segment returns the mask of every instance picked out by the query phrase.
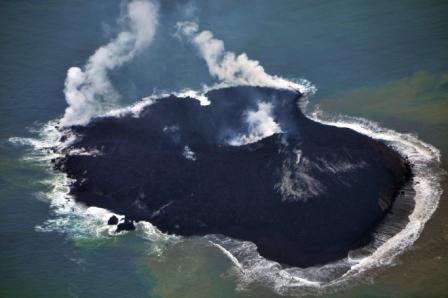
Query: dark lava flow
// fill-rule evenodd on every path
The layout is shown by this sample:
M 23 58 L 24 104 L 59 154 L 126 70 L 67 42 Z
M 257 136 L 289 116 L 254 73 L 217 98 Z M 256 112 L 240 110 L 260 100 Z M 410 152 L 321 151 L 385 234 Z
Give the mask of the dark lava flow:
M 103 207 L 128 217 L 121 229 L 131 228 L 132 220 L 147 220 L 164 232 L 187 236 L 192 235 L 219 234 L 254 242 L 262 256 L 286 265 L 304 267 L 324 263 L 345 257 L 350 250 L 368 243 L 373 229 L 386 215 L 399 191 L 411 178 L 411 171 L 407 161 L 396 152 L 382 143 L 352 130 L 319 124 L 305 117 L 298 107 L 298 96 L 294 92 L 252 87 L 236 87 L 211 91 L 207 95 L 211 102 L 210 106 L 201 106 L 196 99 L 170 96 L 144 108 L 139 117 L 131 116 L 98 118 L 86 126 L 76 126 L 65 130 L 66 136 L 73 133 L 79 136 L 76 142 L 63 151 L 64 156 L 54 161 L 54 166 L 76 180 L 71 187 L 71 192 L 77 200 L 89 206 Z M 249 145 L 231 146 L 228 141 L 242 134 L 249 134 L 257 123 L 248 124 L 249 113 L 258 111 L 263 104 L 271 106 L 271 115 L 283 131 Z M 92 155 L 78 155 L 70 153 L 75 149 L 100 153 Z

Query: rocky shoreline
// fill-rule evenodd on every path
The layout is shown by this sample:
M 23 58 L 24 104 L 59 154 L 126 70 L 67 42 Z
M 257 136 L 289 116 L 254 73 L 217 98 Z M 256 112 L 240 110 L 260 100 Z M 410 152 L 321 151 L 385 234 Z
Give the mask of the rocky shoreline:
M 345 257 L 349 251 L 370 242 L 372 231 L 390 210 L 400 190 L 412 177 L 410 166 L 406 159 L 383 143 L 348 129 L 320 124 L 309 119 L 298 108 L 298 95 L 290 91 L 251 87 L 234 87 L 211 91 L 207 95 L 212 104 L 202 107 L 196 99 L 170 96 L 144 108 L 138 118 L 132 115 L 98 118 L 86 126 L 74 126 L 63 132 L 78 135 L 77 140 L 61 152 L 63 156 L 53 161 L 55 168 L 75 179 L 70 191 L 78 201 L 90 206 L 102 207 L 126 216 L 123 222 L 111 218 L 110 223 L 117 225 L 117 231 L 136 229 L 132 221 L 146 220 L 158 227 L 161 231 L 184 236 L 218 234 L 254 242 L 262 256 L 289 266 L 305 267 L 324 263 Z M 257 138 L 255 142 L 235 146 L 231 141 Z M 262 131 L 277 128 L 273 135 L 263 138 Z M 92 154 L 74 154 L 81 151 Z

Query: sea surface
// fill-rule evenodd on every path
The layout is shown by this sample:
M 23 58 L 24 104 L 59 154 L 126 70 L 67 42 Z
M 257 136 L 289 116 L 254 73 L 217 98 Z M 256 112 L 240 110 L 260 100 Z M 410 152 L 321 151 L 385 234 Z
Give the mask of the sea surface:
M 437 208 L 414 244 L 403 247 L 398 256 L 336 287 L 321 288 L 282 279 L 277 282 L 258 276 L 256 271 L 249 272 L 242 278 L 232 257 L 208 240 L 200 237 L 183 239 L 161 235 L 150 225 L 142 225 L 136 232 L 113 236 L 100 220 L 108 215 L 102 210 L 85 210 L 76 205 L 64 204 L 64 177 L 54 173 L 44 160 L 49 159 L 24 140 L 44 141 L 52 132 L 43 130 L 49 122 L 62 117 L 66 106 L 64 84 L 68 69 L 73 66 L 83 66 L 96 49 L 107 43 L 119 33 L 126 2 L 77 0 L 71 1 L 0 1 L 0 297 L 292 297 L 310 294 L 322 297 L 448 297 L 448 184 L 442 172 L 440 183 L 444 192 L 439 199 L 438 189 L 425 189 L 427 215 Z M 177 92 L 186 88 L 200 90 L 204 84 L 213 85 L 216 81 L 195 47 L 179 38 L 176 24 L 180 21 L 193 21 L 225 44 L 226 50 L 246 54 L 250 59 L 259 61 L 266 72 L 295 82 L 306 78 L 318 91 L 308 98 L 307 111 L 318 110 L 337 118 L 340 114 L 373 120 L 379 126 L 412 136 L 440 150 L 441 160 L 437 168 L 448 169 L 448 2 L 444 1 L 263 1 L 210 1 L 159 1 L 158 26 L 151 44 L 126 63 L 109 72 L 110 81 L 121 96 L 116 105 L 126 106 L 152 94 Z M 355 123 L 366 123 L 358 118 L 346 118 Z M 299 284 L 291 289 L 290 283 Z

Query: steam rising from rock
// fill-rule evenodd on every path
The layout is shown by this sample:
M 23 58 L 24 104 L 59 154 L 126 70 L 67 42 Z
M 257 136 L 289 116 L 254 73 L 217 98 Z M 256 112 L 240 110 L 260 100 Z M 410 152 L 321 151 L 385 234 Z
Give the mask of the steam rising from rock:
M 229 144 L 236 146 L 252 143 L 259 141 L 263 139 L 276 133 L 282 132 L 280 125 L 274 121 L 272 114 L 272 104 L 267 102 L 258 102 L 258 110 L 254 111 L 248 111 L 245 116 L 249 127 L 249 134 L 241 134 L 230 140 Z
M 158 22 L 158 8 L 156 4 L 149 0 L 135 0 L 128 3 L 126 12 L 122 19 L 124 19 L 123 30 L 119 33 L 115 39 L 97 49 L 93 55 L 89 58 L 87 64 L 83 67 L 72 67 L 68 70 L 66 79 L 64 92 L 68 106 L 61 121 L 62 126 L 81 125 L 88 123 L 91 118 L 101 114 L 106 110 L 108 106 L 113 105 L 120 97 L 109 80 L 108 73 L 129 61 L 138 53 L 150 44 L 154 37 Z
M 177 22 L 177 36 L 184 37 L 193 44 L 198 49 L 201 56 L 206 61 L 210 74 L 215 77 L 223 84 L 229 86 L 259 86 L 284 89 L 293 89 L 304 93 L 308 91 L 308 86 L 290 81 L 275 75 L 268 75 L 258 61 L 249 59 L 246 52 L 238 55 L 233 52 L 225 50 L 223 41 L 218 39 L 209 31 L 203 31 L 199 32 L 199 27 L 197 23 L 193 22 Z
M 177 36 L 181 38 L 185 38 L 197 48 L 201 57 L 206 61 L 208 67 L 209 73 L 219 81 L 218 87 L 239 86 L 250 86 L 267 87 L 279 89 L 287 89 L 297 91 L 303 94 L 315 92 L 315 88 L 309 83 L 304 81 L 299 83 L 291 81 L 275 75 L 268 74 L 260 64 L 259 61 L 249 59 L 246 52 L 238 55 L 230 51 L 226 51 L 223 40 L 216 39 L 211 31 L 199 31 L 199 27 L 196 22 L 177 22 Z M 255 142 L 282 131 L 280 125 L 275 122 L 271 116 L 271 111 L 273 107 L 271 103 L 259 103 L 257 111 L 247 111 L 246 116 L 246 120 L 249 126 L 249 133 L 238 135 L 229 140 L 229 144 L 234 145 L 242 145 Z

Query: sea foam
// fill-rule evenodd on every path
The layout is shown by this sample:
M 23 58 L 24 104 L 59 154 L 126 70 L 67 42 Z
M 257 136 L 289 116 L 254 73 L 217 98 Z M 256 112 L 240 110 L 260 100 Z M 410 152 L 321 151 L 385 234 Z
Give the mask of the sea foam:
M 211 90 L 232 86 L 247 85 L 264 86 L 297 90 L 305 96 L 298 104 L 309 118 L 323 124 L 349 128 L 365 135 L 384 142 L 407 158 L 411 164 L 414 176 L 412 182 L 397 199 L 392 211 L 402 208 L 406 215 L 398 218 L 392 214 L 388 215 L 383 223 L 376 229 L 373 242 L 361 249 L 351 252 L 347 258 L 320 266 L 305 268 L 288 268 L 260 256 L 255 245 L 247 241 L 240 241 L 216 235 L 204 236 L 210 241 L 231 260 L 235 277 L 241 290 L 249 288 L 252 284 L 261 282 L 278 293 L 297 295 L 321 293 L 339 288 L 360 280 L 375 268 L 394 264 L 397 256 L 408 248 L 417 240 L 425 225 L 436 209 L 442 192 L 441 185 L 440 152 L 437 148 L 422 141 L 414 135 L 400 133 L 382 127 L 376 123 L 365 119 L 345 116 L 331 116 L 317 109 L 309 110 L 308 101 L 317 90 L 312 84 L 305 80 L 294 81 L 266 74 L 260 64 L 249 59 L 245 54 L 237 55 L 225 51 L 223 43 L 215 38 L 209 31 L 199 31 L 196 23 L 178 23 L 179 33 L 191 41 L 198 49 L 208 64 L 210 73 L 220 81 L 212 86 L 204 86 L 203 90 L 195 91 L 189 89 L 174 93 L 177 97 L 188 96 L 196 98 L 204 105 L 209 104 L 206 93 Z M 78 136 L 73 135 L 65 139 L 60 138 L 65 134 L 58 121 L 51 121 L 42 127 L 36 138 L 11 138 L 10 141 L 16 144 L 30 146 L 33 150 L 24 157 L 30 161 L 42 163 L 49 172 L 51 189 L 45 196 L 50 202 L 52 213 L 51 218 L 36 227 L 36 231 L 43 232 L 56 231 L 65 233 L 70 237 L 95 239 L 105 237 L 116 237 L 115 228 L 106 225 L 107 220 L 113 213 L 101 208 L 83 206 L 75 201 L 69 194 L 69 187 L 72 181 L 64 174 L 52 172 L 51 159 L 58 157 Z M 137 117 L 145 107 L 164 97 L 163 93 L 149 96 L 131 106 L 110 110 L 95 116 L 100 117 L 119 117 L 130 114 Z M 182 241 L 182 237 L 165 235 L 149 223 L 141 222 L 137 224 L 137 234 L 151 242 L 166 243 L 172 241 Z M 70 152 L 70 154 L 101 154 L 101 152 Z M 163 253 L 163 245 L 157 247 L 157 253 Z M 216 52 L 210 52 L 208 47 L 214 47 Z M 273 134 L 276 130 L 271 124 L 270 129 Z M 245 76 L 237 76 L 241 72 Z M 121 219 L 123 215 L 115 215 Z

